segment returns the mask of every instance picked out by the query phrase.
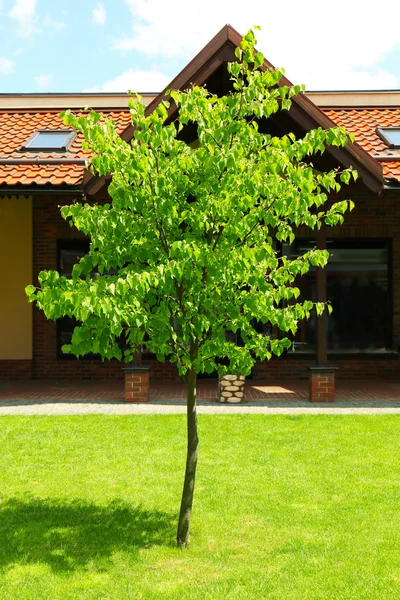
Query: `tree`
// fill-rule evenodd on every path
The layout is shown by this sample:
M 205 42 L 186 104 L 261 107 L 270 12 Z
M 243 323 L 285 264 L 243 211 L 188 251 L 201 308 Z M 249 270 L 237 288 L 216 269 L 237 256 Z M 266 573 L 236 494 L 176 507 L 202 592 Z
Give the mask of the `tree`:
M 57 271 L 44 271 L 39 274 L 39 287 L 27 286 L 29 301 L 35 301 L 49 319 L 71 316 L 77 319 L 71 343 L 62 349 L 79 357 L 91 352 L 128 361 L 143 345 L 162 362 L 167 358 L 176 364 L 187 385 L 187 460 L 176 541 L 183 547 L 188 545 L 198 451 L 196 404 L 196 380 L 199 372 L 248 374 L 257 359 L 265 360 L 290 348 L 299 321 L 310 316 L 312 308 L 320 315 L 326 307 L 300 298 L 295 279 L 313 266 L 326 266 L 328 252 L 314 249 L 292 260 L 275 251 L 274 241 L 293 243 L 295 228 L 304 225 L 312 229 L 340 223 L 351 203 L 342 200 L 324 209 L 330 191 L 335 192 L 355 174 L 352 170 L 317 172 L 309 158 L 331 145 L 344 146 L 348 138 L 343 128 L 313 130 L 297 141 L 293 134 L 276 137 L 260 132 L 258 123 L 280 110 L 289 110 L 292 96 L 302 91 L 300 87 L 278 86 L 283 72 L 264 69 L 264 56 L 255 50 L 255 35 L 249 30 L 236 51 L 237 61 L 227 65 L 234 91 L 220 98 L 197 85 L 186 91 L 168 91 L 170 102 L 164 101 L 147 117 L 142 102 L 131 100 L 130 110 L 134 132 L 131 144 L 120 139 L 113 122 L 92 111 L 87 117 L 76 117 L 68 110 L 63 116 L 65 122 L 84 134 L 85 147 L 92 150 L 92 168 L 100 175 L 112 175 L 109 188 L 110 204 L 77 203 L 61 208 L 62 217 L 90 238 L 90 252 L 74 266 L 71 278 L 59 276 Z M 255 320 L 277 326 L 284 335 L 279 340 L 259 333 Z M 180 139 L 188 123 L 197 128 L 196 142 L 191 145 Z M 242 343 L 238 345 L 228 336 L 239 332 Z M 118 340 L 124 334 L 127 347 L 122 351 Z

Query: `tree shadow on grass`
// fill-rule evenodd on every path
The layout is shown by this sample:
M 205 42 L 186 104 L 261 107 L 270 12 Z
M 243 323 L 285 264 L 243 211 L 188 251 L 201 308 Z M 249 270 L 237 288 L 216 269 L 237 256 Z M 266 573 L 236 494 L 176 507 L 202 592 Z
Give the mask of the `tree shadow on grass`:
M 105 506 L 98 505 L 78 500 L 71 502 L 41 499 L 31 499 L 25 500 L 12 499 L 0 504 L 0 571 L 14 564 L 45 563 L 55 572 L 63 572 L 84 569 L 89 566 L 99 571 L 107 569 L 115 552 L 128 552 L 133 558 L 138 555 L 140 549 L 158 545 L 171 546 L 174 536 L 173 516 L 169 513 L 132 506 L 122 501 L 114 501 Z

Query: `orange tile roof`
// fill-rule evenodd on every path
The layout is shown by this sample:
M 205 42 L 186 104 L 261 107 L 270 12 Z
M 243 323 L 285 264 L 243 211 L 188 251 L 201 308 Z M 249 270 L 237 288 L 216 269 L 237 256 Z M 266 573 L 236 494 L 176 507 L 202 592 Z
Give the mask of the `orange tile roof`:
M 9 158 L 16 159 L 26 158 L 31 159 L 63 158 L 74 159 L 84 159 L 91 155 L 81 149 L 82 137 L 79 133 L 72 143 L 67 152 L 21 152 L 21 149 L 33 133 L 39 129 L 67 129 L 59 116 L 59 110 L 55 111 L 37 111 L 33 112 L 5 111 L 0 111 L 0 160 Z M 74 164 L 12 164 L 8 165 L 0 164 L 0 185 L 59 185 L 76 185 L 81 182 L 86 168 L 84 164 L 78 162 Z M 113 118 L 117 125 L 117 130 L 120 134 L 126 128 L 130 121 L 129 109 L 103 112 L 105 116 Z
M 0 111 L 0 158 L 69 158 L 89 158 L 90 154 L 83 152 L 81 146 L 82 136 L 78 134 L 67 152 L 24 152 L 20 150 L 32 134 L 39 129 L 66 129 L 59 115 L 59 111 L 39 111 L 25 112 L 11 111 Z M 323 112 L 338 125 L 344 126 L 355 135 L 355 140 L 361 147 L 372 155 L 399 155 L 399 161 L 381 161 L 385 178 L 400 181 L 400 151 L 389 149 L 376 133 L 376 127 L 400 126 L 400 108 L 323 108 Z M 0 185 L 64 185 L 77 185 L 82 182 L 85 169 L 85 164 L 40 164 L 36 165 L 24 164 L 0 165 Z M 104 111 L 104 115 L 114 119 L 120 134 L 130 122 L 129 110 Z
M 338 125 L 346 127 L 346 129 L 354 134 L 356 143 L 373 156 L 378 156 L 382 155 L 391 156 L 398 156 L 399 160 L 380 161 L 382 165 L 384 177 L 388 179 L 394 179 L 400 182 L 400 149 L 390 149 L 378 135 L 376 131 L 376 127 L 400 127 L 400 107 L 386 108 L 373 107 L 369 108 L 323 108 L 324 113 L 328 116 Z

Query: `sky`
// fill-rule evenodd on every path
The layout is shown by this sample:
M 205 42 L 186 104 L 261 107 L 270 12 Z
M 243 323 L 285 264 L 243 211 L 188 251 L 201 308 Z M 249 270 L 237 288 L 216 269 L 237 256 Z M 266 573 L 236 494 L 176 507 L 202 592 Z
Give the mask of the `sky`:
M 369 4 L 367 0 L 254 0 L 247 2 L 239 0 L 84 0 L 0 0 L 0 93 L 89 92 L 125 92 L 129 89 L 140 92 L 160 92 L 227 22 L 242 34 L 256 24 L 263 29 L 257 32 L 257 47 L 274 66 L 284 69 L 292 83 L 305 84 L 307 90 L 370 89 L 400 89 L 400 0 L 387 0 L 383 3 Z

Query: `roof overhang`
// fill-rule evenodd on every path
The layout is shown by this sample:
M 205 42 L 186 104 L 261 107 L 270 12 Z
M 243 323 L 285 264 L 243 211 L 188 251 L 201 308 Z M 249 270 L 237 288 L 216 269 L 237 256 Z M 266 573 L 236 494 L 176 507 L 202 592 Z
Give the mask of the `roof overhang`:
M 67 109 L 82 110 L 87 106 L 94 110 L 108 111 L 125 109 L 128 110 L 128 101 L 129 97 L 127 93 L 54 93 L 42 94 L 34 93 L 18 94 L 0 93 L 0 110 L 15 111 L 32 111 L 63 110 Z M 143 103 L 147 106 L 158 94 L 146 93 L 141 94 Z
M 150 114 L 161 101 L 166 98 L 166 89 L 177 89 L 184 90 L 194 84 L 202 86 L 223 64 L 236 60 L 234 51 L 240 44 L 242 37 L 236 30 L 227 24 L 188 64 L 171 82 L 164 90 L 149 103 L 146 109 L 146 114 Z M 364 184 L 371 192 L 378 193 L 383 189 L 384 181 L 381 165 L 356 143 L 349 142 L 344 148 L 330 146 L 328 151 L 337 164 L 345 168 L 352 166 L 357 171 Z M 290 116 L 305 132 L 320 127 L 327 129 L 337 126 L 306 94 L 299 94 L 292 99 L 292 106 L 290 110 Z M 88 194 L 92 195 L 96 194 L 106 186 L 109 178 L 96 176 L 87 171 L 84 177 L 83 184 Z M 129 125 L 120 136 L 126 141 L 130 141 L 133 136 L 133 126 Z M 280 82 L 280 86 L 292 86 L 291 82 L 284 75 Z M 266 59 L 263 66 L 264 69 L 275 69 Z M 169 110 L 173 112 L 173 106 Z
M 337 91 L 306 91 L 306 95 L 311 99 L 313 103 L 320 107 L 329 108 L 392 108 L 398 108 L 400 105 L 400 90 L 375 90 L 343 91 L 339 90 Z

